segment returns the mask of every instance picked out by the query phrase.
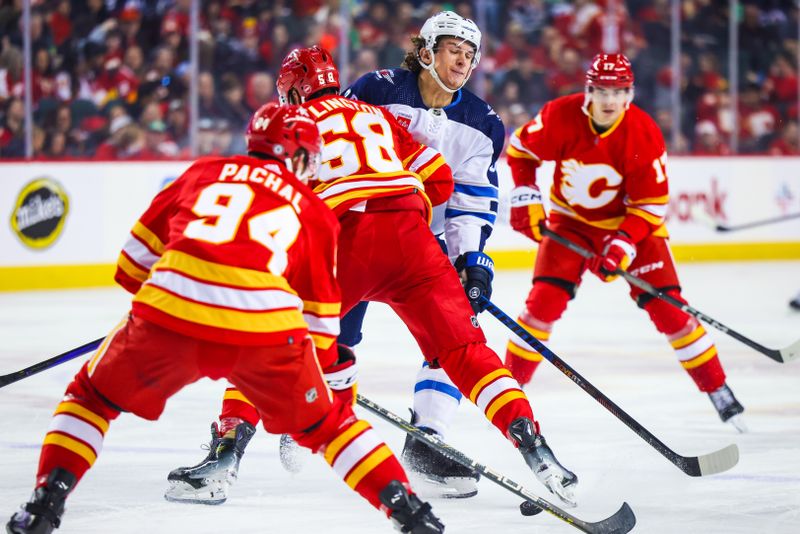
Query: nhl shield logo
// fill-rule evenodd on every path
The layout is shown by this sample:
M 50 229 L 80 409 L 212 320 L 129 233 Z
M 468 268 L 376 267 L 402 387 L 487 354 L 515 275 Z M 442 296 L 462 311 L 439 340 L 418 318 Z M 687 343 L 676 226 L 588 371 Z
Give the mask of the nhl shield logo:
M 305 392 L 305 398 L 306 402 L 310 404 L 316 401 L 318 397 L 318 394 L 316 388 L 312 388 Z
M 479 328 L 480 326 L 477 317 L 474 315 L 470 317 L 470 319 L 471 323 L 474 328 Z

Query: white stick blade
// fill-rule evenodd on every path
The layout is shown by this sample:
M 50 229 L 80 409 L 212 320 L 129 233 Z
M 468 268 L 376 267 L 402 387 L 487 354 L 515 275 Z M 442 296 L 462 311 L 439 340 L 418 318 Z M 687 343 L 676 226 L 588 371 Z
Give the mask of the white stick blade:
M 720 473 L 729 470 L 738 463 L 739 457 L 739 451 L 736 444 L 732 444 L 715 452 L 698 457 L 699 466 L 701 472 L 701 476 L 705 476 Z
M 786 363 L 800 357 L 800 339 L 793 344 L 786 348 L 779 350 L 783 363 Z

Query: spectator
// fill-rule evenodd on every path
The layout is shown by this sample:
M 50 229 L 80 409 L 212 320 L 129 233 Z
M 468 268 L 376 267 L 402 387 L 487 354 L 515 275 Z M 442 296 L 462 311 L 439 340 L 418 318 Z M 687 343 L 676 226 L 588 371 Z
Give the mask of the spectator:
M 800 131 L 797 120 L 793 120 L 785 122 L 779 136 L 769 145 L 768 154 L 776 156 L 796 156 L 800 155 Z
M 24 136 L 24 105 L 22 99 L 16 97 L 9 99 L 6 107 L 5 114 L 0 127 L 0 156 L 11 158 L 19 158 L 25 156 Z
M 731 154 L 730 148 L 721 140 L 718 130 L 713 122 L 706 120 L 698 122 L 695 129 L 696 133 L 694 148 L 692 152 L 693 155 L 706 155 L 723 156 Z
M 237 75 L 230 72 L 223 76 L 220 84 L 221 98 L 217 100 L 220 113 L 219 118 L 225 119 L 233 130 L 238 131 L 242 131 L 250 119 L 251 113 L 243 101 L 244 95 L 242 84 Z

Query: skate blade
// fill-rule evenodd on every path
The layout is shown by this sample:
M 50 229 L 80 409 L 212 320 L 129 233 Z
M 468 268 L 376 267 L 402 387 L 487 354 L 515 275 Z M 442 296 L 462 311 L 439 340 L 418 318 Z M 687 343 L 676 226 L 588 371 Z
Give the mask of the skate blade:
M 745 434 L 750 432 L 741 414 L 737 414 L 728 419 L 726 423 L 731 425 L 741 434 Z
M 213 486 L 206 486 L 202 488 L 195 488 L 181 481 L 169 480 L 170 486 L 164 495 L 165 500 L 172 502 L 190 504 L 219 505 L 227 501 L 227 487 L 221 484 L 215 484 Z
M 574 496 L 574 484 L 566 487 L 561 484 L 561 479 L 555 476 L 551 476 L 544 482 L 549 491 L 558 497 L 566 507 L 573 508 L 577 506 L 577 502 Z
M 437 498 L 450 499 L 463 499 L 474 497 L 478 492 L 477 484 L 474 478 L 466 477 L 441 477 L 409 471 L 407 471 L 407 475 L 414 491 L 423 499 Z

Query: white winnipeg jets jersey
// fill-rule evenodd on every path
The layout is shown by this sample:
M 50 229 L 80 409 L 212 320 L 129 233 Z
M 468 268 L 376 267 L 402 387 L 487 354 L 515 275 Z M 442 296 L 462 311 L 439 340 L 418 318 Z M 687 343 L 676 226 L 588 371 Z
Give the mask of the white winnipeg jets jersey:
M 399 68 L 372 72 L 364 75 L 344 92 L 344 96 L 387 108 L 412 135 L 416 140 L 441 152 L 453 172 L 455 187 L 454 192 L 446 203 L 434 208 L 432 231 L 446 242 L 449 257 L 453 260 L 463 252 L 482 251 L 495 223 L 498 206 L 498 189 L 495 163 L 503 148 L 505 133 L 503 123 L 489 105 L 468 90 L 462 89 L 455 93 L 453 102 L 444 108 L 427 108 L 422 99 L 417 82 L 417 75 L 407 70 Z

